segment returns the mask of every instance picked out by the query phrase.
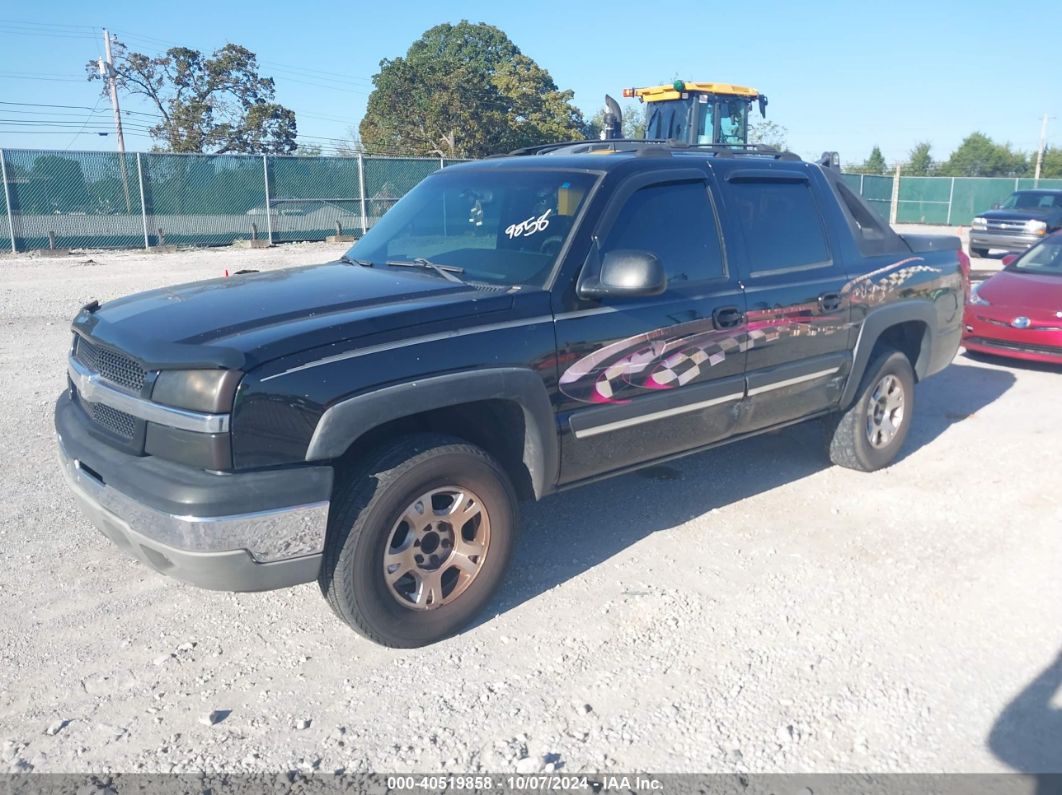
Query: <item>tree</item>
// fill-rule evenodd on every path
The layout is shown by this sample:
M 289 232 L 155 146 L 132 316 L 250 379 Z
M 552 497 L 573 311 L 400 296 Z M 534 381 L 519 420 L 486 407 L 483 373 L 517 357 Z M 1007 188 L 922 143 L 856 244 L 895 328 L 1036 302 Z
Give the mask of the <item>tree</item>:
M 850 173 L 858 173 L 870 175 L 881 175 L 886 172 L 887 166 L 885 159 L 879 147 L 875 145 L 867 159 L 861 164 L 850 164 L 846 166 L 844 170 Z
M 1062 148 L 1056 147 L 1048 147 L 1044 152 L 1041 168 L 1041 177 L 1046 178 L 1062 178 Z
M 787 146 L 786 140 L 788 131 L 786 127 L 775 122 L 764 119 L 749 122 L 749 143 L 762 144 L 774 147 L 780 150 L 785 150 Z
M 230 42 L 206 58 L 200 51 L 176 46 L 155 57 L 131 51 L 116 38 L 113 43 L 115 78 L 118 88 L 126 94 L 145 97 L 157 110 L 162 120 L 148 131 L 161 151 L 185 152 L 289 154 L 296 149 L 296 120 L 293 111 L 275 102 L 274 79 L 259 76 L 256 54 L 241 46 Z M 96 61 L 86 64 L 88 80 L 102 80 Z
M 902 169 L 902 174 L 912 176 L 929 176 L 934 166 L 934 164 L 930 153 L 932 145 L 928 142 L 919 142 L 911 151 L 908 156 L 908 162 Z
M 454 157 L 479 157 L 523 146 L 582 137 L 588 130 L 581 113 L 572 103 L 573 91 L 560 91 L 547 71 L 521 52 L 500 28 L 462 21 L 456 25 L 442 24 L 430 29 L 411 45 L 404 57 L 383 60 L 373 80 L 374 85 L 360 129 L 361 140 L 367 151 Z
M 997 144 L 981 132 L 975 132 L 968 136 L 943 164 L 937 173 L 943 176 L 976 177 L 1007 177 L 1024 176 L 1029 170 L 1028 161 L 1023 153 L 1013 151 L 1009 144 Z

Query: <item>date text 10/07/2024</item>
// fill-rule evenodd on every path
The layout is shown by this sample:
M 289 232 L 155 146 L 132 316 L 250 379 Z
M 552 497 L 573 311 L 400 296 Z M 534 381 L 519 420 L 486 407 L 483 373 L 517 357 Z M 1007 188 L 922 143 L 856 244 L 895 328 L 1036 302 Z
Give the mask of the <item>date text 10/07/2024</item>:
M 663 781 L 642 775 L 633 776 L 619 775 L 591 776 L 579 775 L 533 774 L 529 775 L 459 775 L 389 776 L 386 781 L 388 790 L 399 791 L 440 792 L 445 791 L 468 791 L 481 792 L 496 789 L 501 792 L 565 792 L 592 791 L 658 792 L 664 789 Z

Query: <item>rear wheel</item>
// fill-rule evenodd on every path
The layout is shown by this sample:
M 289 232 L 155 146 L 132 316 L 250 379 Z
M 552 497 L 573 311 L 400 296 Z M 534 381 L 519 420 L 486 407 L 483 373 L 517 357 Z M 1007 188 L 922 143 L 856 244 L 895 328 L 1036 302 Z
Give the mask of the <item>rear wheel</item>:
M 836 419 L 832 431 L 829 447 L 830 458 L 835 464 L 862 471 L 873 471 L 888 465 L 896 458 L 910 429 L 914 406 L 914 373 L 909 360 L 904 354 L 889 348 L 882 348 L 870 363 L 864 376 L 857 398 L 850 408 Z
M 319 584 L 335 614 L 359 633 L 385 646 L 416 647 L 435 642 L 459 630 L 484 607 L 499 583 L 511 551 L 516 524 L 514 491 L 503 469 L 483 450 L 447 436 L 423 435 L 405 438 L 369 456 L 362 468 L 336 492 Z
M 969 249 L 971 257 L 984 258 L 988 257 L 989 253 L 989 249 L 985 248 L 976 248 L 971 245 Z

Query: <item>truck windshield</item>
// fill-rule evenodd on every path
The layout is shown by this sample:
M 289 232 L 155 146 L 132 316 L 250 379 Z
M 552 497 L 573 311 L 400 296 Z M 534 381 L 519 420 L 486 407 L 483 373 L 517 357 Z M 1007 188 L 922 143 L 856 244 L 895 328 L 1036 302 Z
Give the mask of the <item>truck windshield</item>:
M 462 280 L 489 284 L 543 286 L 598 175 L 560 170 L 463 169 L 455 166 L 425 179 L 390 209 L 348 252 L 349 259 L 382 267 L 389 262 L 427 260 L 438 265 L 462 268 Z
M 1058 194 L 1035 192 L 1015 192 L 1000 206 L 1004 209 L 1049 209 L 1062 207 L 1062 193 Z

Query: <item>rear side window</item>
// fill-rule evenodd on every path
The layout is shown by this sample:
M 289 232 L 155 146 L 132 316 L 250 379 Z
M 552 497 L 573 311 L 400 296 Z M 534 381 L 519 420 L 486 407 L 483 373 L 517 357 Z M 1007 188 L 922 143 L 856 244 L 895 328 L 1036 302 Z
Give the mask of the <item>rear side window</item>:
M 638 190 L 629 197 L 612 226 L 601 247 L 602 254 L 612 250 L 629 249 L 651 252 L 660 260 L 667 274 L 669 286 L 680 286 L 687 283 L 723 277 L 725 272 L 719 231 L 705 182 L 692 181 L 652 185 Z
M 767 275 L 788 270 L 812 268 L 829 265 L 832 261 L 821 217 L 809 184 L 803 181 L 736 181 L 729 184 L 728 196 L 743 230 L 748 250 L 752 275 Z
M 907 251 L 905 245 L 899 236 L 850 188 L 840 179 L 831 182 L 838 195 L 843 213 L 847 220 L 861 254 L 866 256 Z

